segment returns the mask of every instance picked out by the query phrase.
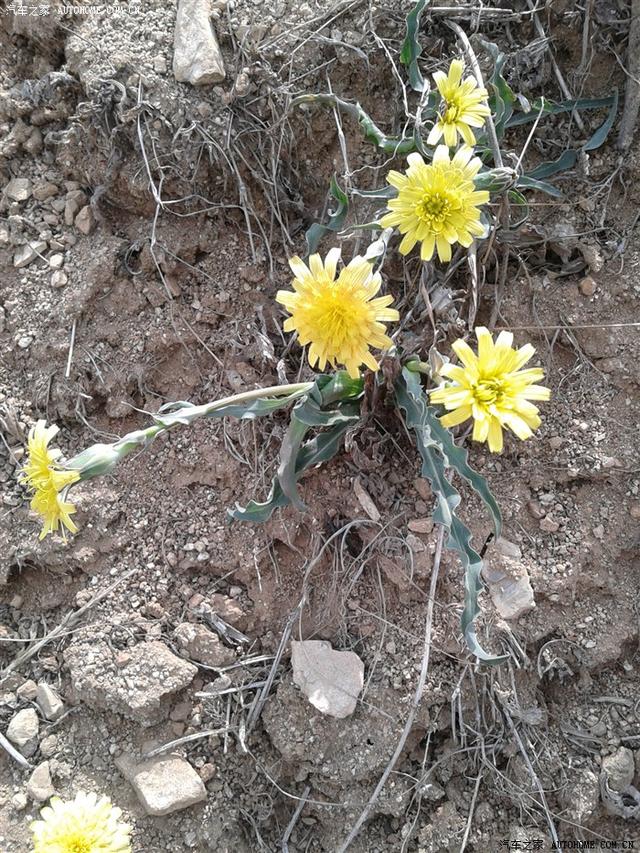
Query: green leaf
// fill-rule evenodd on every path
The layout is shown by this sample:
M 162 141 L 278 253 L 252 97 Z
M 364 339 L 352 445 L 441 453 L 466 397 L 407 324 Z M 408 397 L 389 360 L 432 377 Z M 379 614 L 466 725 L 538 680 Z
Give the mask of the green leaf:
M 401 47 L 400 56 L 400 62 L 407 67 L 410 84 L 415 91 L 420 92 L 424 91 L 424 81 L 418 65 L 418 59 L 422 51 L 417 36 L 419 30 L 421 13 L 430 0 L 418 0 L 406 18 L 406 36 Z
M 517 188 L 530 189 L 536 190 L 557 198 L 563 198 L 563 194 L 559 189 L 548 183 L 537 179 L 530 176 L 532 175 L 523 175 L 518 178 L 516 185 Z
M 358 102 L 352 103 L 342 100 L 332 93 L 319 93 L 317 94 L 306 94 L 295 97 L 291 103 L 292 107 L 307 103 L 317 103 L 330 106 L 338 109 L 357 120 L 364 132 L 365 138 L 386 153 L 394 156 L 404 154 L 416 150 L 416 143 L 414 137 L 389 137 L 381 131 Z
M 286 396 L 259 399 L 243 404 L 233 403 L 223 407 L 213 410 L 206 415 L 207 418 L 220 418 L 229 416 L 244 419 L 252 419 L 270 414 L 289 405 L 301 396 L 299 391 Z M 169 428 L 173 423 L 190 424 L 189 409 L 196 409 L 200 407 L 186 401 L 178 401 L 163 405 L 156 414 L 152 415 L 154 421 Z
M 494 68 L 491 76 L 488 81 L 489 93 L 489 106 L 491 110 L 497 135 L 499 139 L 503 137 L 507 123 L 513 114 L 514 106 L 517 100 L 516 96 L 507 82 L 502 73 L 507 57 L 500 50 L 496 44 L 482 39 L 483 45 L 494 61 Z
M 507 129 L 536 121 L 541 111 L 543 116 L 569 112 L 610 107 L 615 103 L 617 109 L 617 91 L 614 95 L 600 98 L 590 98 L 572 99 L 557 103 L 545 98 L 538 98 L 530 104 L 530 111 L 513 115 L 506 123 Z
M 519 212 L 519 219 L 511 219 L 509 226 L 512 229 L 517 229 L 526 222 L 529 217 L 529 205 L 524 195 L 516 189 L 510 189 L 507 194 L 508 198 L 512 205 L 511 212 Z
M 335 425 L 305 444 L 298 455 L 295 467 L 296 481 L 309 468 L 329 460 L 337 453 L 342 439 L 349 427 L 349 422 Z M 237 503 L 235 508 L 227 510 L 227 514 L 230 519 L 260 523 L 268 520 L 276 508 L 288 505 L 290 501 L 283 491 L 277 476 L 273 482 L 267 501 L 260 503 L 251 500 L 244 508 Z
M 322 237 L 329 232 L 337 232 L 341 230 L 348 212 L 348 198 L 339 185 L 335 175 L 331 179 L 329 194 L 338 202 L 336 209 L 330 213 L 328 223 L 325 225 L 318 223 L 314 223 L 307 231 L 305 236 L 309 255 L 315 252 Z
M 458 552 L 465 572 L 465 601 L 461 619 L 461 627 L 470 651 L 487 664 L 498 664 L 507 657 L 489 655 L 480 645 L 475 629 L 475 619 L 479 613 L 478 596 L 483 587 L 481 576 L 483 560 L 470 544 L 471 532 L 456 515 L 456 510 L 461 501 L 461 496 L 446 476 L 446 466 L 452 467 L 468 480 L 490 508 L 496 530 L 500 529 L 500 512 L 484 478 L 468 466 L 466 451 L 456 446 L 450 433 L 441 426 L 428 402 L 420 384 L 419 375 L 405 368 L 395 384 L 396 397 L 399 405 L 405 412 L 407 424 L 414 430 L 418 449 L 422 458 L 422 474 L 428 478 L 437 497 L 437 506 L 433 516 L 434 521 L 443 525 L 447 532 L 446 547 Z

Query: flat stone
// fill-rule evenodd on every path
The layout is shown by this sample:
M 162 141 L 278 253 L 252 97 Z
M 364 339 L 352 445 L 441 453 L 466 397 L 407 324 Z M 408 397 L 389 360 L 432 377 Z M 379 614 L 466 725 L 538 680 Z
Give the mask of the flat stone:
M 34 198 L 39 201 L 44 201 L 57 195 L 59 191 L 58 187 L 54 183 L 48 182 L 43 182 L 35 185 L 32 193 Z
M 534 596 L 526 566 L 520 560 L 493 552 L 485 563 L 482 573 L 497 611 L 503 619 L 516 619 L 535 607 Z
M 55 721 L 64 713 L 64 703 L 56 691 L 43 681 L 37 685 L 37 692 L 36 701 L 44 717 L 48 720 Z
M 128 756 L 124 755 L 116 758 L 116 765 L 132 786 L 145 810 L 148 815 L 160 816 L 179 811 L 206 800 L 207 794 L 203 781 L 191 765 L 179 756 L 171 754 L 160 756 L 137 764 Z
M 5 190 L 6 196 L 12 200 L 18 202 L 24 202 L 31 196 L 32 190 L 32 185 L 30 179 L 20 178 L 14 178 L 7 183 Z
M 179 0 L 174 35 L 173 71 L 176 81 L 202 85 L 219 83 L 225 79 L 225 72 L 223 60 L 210 20 L 211 9 L 209 0 Z
M 32 261 L 41 256 L 47 249 L 47 243 L 44 241 L 32 241 L 19 247 L 14 254 L 13 264 L 17 268 L 21 268 L 29 265 Z
M 151 726 L 167 718 L 174 695 L 188 686 L 197 673 L 197 667 L 172 653 L 161 641 L 147 641 L 120 652 L 115 652 L 106 642 L 93 640 L 89 642 L 71 644 L 64 652 L 64 658 L 69 668 L 73 688 L 78 697 L 91 707 L 117 712 L 145 726 Z
M 95 226 L 95 219 L 90 206 L 87 205 L 81 209 L 76 216 L 74 222 L 75 226 L 82 234 L 89 235 L 93 230 Z
M 223 644 L 219 637 L 203 625 L 191 623 L 180 623 L 175 630 L 175 637 L 180 647 L 184 649 L 190 658 L 211 667 L 220 668 L 230 665 L 236 660 L 235 652 Z
M 602 759 L 602 772 L 606 775 L 609 788 L 617 792 L 623 792 L 632 784 L 635 773 L 634 753 L 628 747 L 620 747 L 612 754 L 607 756 Z
M 49 761 L 44 761 L 35 768 L 28 781 L 26 787 L 27 795 L 33 800 L 37 802 L 44 802 L 55 794 L 55 790 L 52 783 L 50 772 Z
M 28 757 L 34 754 L 37 748 L 37 743 L 39 728 L 39 721 L 37 713 L 34 708 L 27 708 L 18 712 L 11 720 L 7 728 L 6 735 L 9 740 L 19 748 L 23 755 Z
M 293 670 L 293 680 L 314 707 L 324 714 L 340 719 L 350 716 L 356 708 L 358 696 L 364 685 L 364 663 L 353 651 L 335 651 L 327 641 L 291 641 L 291 658 Z
M 35 699 L 37 694 L 37 684 L 33 680 L 29 679 L 17 688 L 16 692 L 19 697 L 26 700 L 31 701 Z

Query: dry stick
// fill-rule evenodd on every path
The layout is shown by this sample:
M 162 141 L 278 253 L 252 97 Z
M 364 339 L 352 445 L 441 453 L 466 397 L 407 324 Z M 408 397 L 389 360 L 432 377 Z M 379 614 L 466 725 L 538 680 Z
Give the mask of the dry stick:
M 564 98 L 571 100 L 573 97 L 556 61 L 552 49 L 549 50 L 550 61 L 559 86 Z M 527 5 L 533 14 L 532 16 L 535 28 L 538 35 L 542 40 L 547 40 L 546 34 L 537 14 L 535 5 L 531 0 L 527 0 Z M 573 113 L 577 125 L 581 132 L 585 132 L 585 127 L 580 115 L 575 109 Z
M 289 853 L 288 841 L 306 803 L 311 790 L 310 786 L 306 786 L 290 821 L 285 830 L 282 840 L 281 849 L 283 853 Z
M 0 746 L 19 764 L 26 769 L 31 769 L 32 765 L 24 758 L 20 752 L 18 752 L 4 735 L 0 732 Z
M 3 679 L 24 662 L 28 661 L 50 642 L 64 635 L 65 629 L 78 621 L 85 612 L 105 598 L 121 583 L 133 575 L 138 570 L 132 569 L 124 574 L 105 590 L 95 596 L 88 602 L 77 610 L 69 612 L 62 620 L 56 628 L 25 650 L 3 670 L 2 675 Z
M 435 597 L 445 533 L 445 527 L 440 524 L 434 559 L 426 613 L 424 639 L 424 648 L 421 668 L 419 678 L 406 722 L 395 750 L 368 802 L 345 841 L 336 853 L 344 853 L 355 839 L 364 824 L 370 816 L 374 806 L 401 754 L 413 726 L 425 685 L 429 667 L 431 646 L 431 638 Z
M 464 853 L 469 837 L 478 794 L 483 777 L 483 769 L 478 774 L 469 810 L 469 814 L 466 826 L 459 853 Z
M 625 94 L 625 100 L 618 138 L 616 144 L 617 148 L 624 151 L 628 149 L 633 141 L 635 128 L 640 110 L 640 0 L 632 0 L 627 59 L 627 80 Z

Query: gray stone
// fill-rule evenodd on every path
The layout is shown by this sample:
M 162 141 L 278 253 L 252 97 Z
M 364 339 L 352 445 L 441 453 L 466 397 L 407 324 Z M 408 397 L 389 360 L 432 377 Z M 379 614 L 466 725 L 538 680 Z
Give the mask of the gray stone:
M 64 713 L 64 703 L 58 694 L 45 682 L 40 682 L 37 687 L 37 692 L 36 701 L 44 717 L 48 720 L 55 721 Z
M 27 708 L 20 711 L 13 717 L 8 726 L 6 733 L 7 738 L 20 749 L 23 755 L 28 757 L 34 754 L 37 748 L 37 743 L 39 728 L 39 721 L 37 713 L 34 708 Z
M 526 566 L 520 560 L 509 557 L 499 553 L 493 553 L 485 564 L 482 573 L 497 611 L 503 619 L 516 619 L 535 607 L 534 596 Z
M 201 624 L 187 623 L 180 623 L 175 630 L 175 637 L 180 647 L 184 649 L 190 658 L 211 667 L 220 668 L 227 666 L 236 661 L 236 657 L 234 651 L 224 645 L 218 636 Z
M 173 654 L 161 641 L 147 641 L 122 651 L 114 651 L 106 642 L 93 640 L 89 642 L 71 644 L 64 652 L 64 658 L 69 668 L 73 688 L 78 697 L 92 707 L 117 712 L 145 726 L 153 725 L 168 717 L 173 695 L 187 687 L 197 673 L 197 667 Z
M 78 213 L 74 221 L 76 227 L 82 234 L 89 235 L 93 230 L 95 226 L 95 219 L 91 207 L 87 205 L 78 212 Z
M 49 265 L 51 269 L 56 270 L 60 270 L 64 263 L 64 255 L 60 253 L 56 253 L 51 255 L 49 259 Z
M 21 268 L 29 265 L 32 261 L 41 256 L 47 249 L 47 243 L 44 241 L 30 241 L 17 249 L 14 255 L 13 263 L 15 268 Z
M 56 270 L 51 277 L 51 284 L 53 288 L 59 289 L 63 287 L 67 284 L 68 280 L 68 276 L 64 271 L 60 270 Z
M 26 787 L 27 795 L 33 800 L 37 802 L 44 802 L 56 793 L 52 783 L 50 772 L 49 761 L 44 761 L 35 768 L 28 781 Z
M 5 190 L 6 196 L 12 200 L 18 202 L 24 202 L 31 196 L 32 190 L 31 180 L 24 178 L 14 178 L 7 183 Z
M 597 775 L 589 769 L 585 769 L 578 772 L 561 791 L 561 798 L 562 804 L 567 811 L 566 817 L 573 823 L 580 825 L 588 821 L 594 814 L 598 806 L 600 795 L 600 789 Z
M 56 735 L 52 734 L 42 739 L 40 743 L 40 752 L 43 758 L 49 758 L 53 756 L 57 750 L 58 740 Z
M 635 773 L 635 769 L 634 756 L 632 751 L 625 747 L 620 747 L 612 754 L 607 756 L 602 759 L 602 772 L 606 775 L 609 788 L 614 791 L 619 792 L 624 792 L 632 783 Z
M 188 762 L 179 756 L 171 754 L 157 757 L 137 764 L 128 756 L 121 756 L 116 759 L 116 764 L 124 776 L 131 784 L 148 815 L 161 816 L 185 809 L 206 799 L 207 793 L 201 778 Z
M 291 642 L 291 658 L 293 670 L 293 680 L 314 707 L 324 714 L 341 719 L 351 715 L 356 708 L 358 696 L 364 684 L 364 663 L 354 652 L 333 650 L 328 642 L 311 640 Z
M 16 692 L 19 697 L 26 700 L 31 701 L 35 699 L 37 694 L 37 685 L 33 680 L 29 679 L 17 688 Z
M 176 81 L 202 85 L 218 83 L 224 80 L 225 74 L 223 59 L 210 20 L 211 9 L 209 0 L 179 0 L 174 35 L 173 71 Z
M 33 190 L 33 197 L 39 201 L 44 201 L 57 195 L 59 191 L 57 186 L 50 182 L 43 182 L 36 185 Z

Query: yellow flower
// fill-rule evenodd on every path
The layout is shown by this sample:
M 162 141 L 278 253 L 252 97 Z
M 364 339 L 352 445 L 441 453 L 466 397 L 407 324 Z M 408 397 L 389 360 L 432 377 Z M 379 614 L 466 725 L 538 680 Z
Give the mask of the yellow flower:
M 30 431 L 28 439 L 28 459 L 21 472 L 20 479 L 33 494 L 30 507 L 40 515 L 43 521 L 43 527 L 39 538 L 43 539 L 47 534 L 57 532 L 60 528 L 64 536 L 64 527 L 74 533 L 78 529 L 70 517 L 75 511 L 75 506 L 61 495 L 69 486 L 80 479 L 80 474 L 76 471 L 62 470 L 57 462 L 62 452 L 57 449 L 49 449 L 48 444 L 58 431 L 58 427 L 54 425 L 47 427 L 45 420 L 39 420 Z
M 456 147 L 458 134 L 467 145 L 473 146 L 476 140 L 471 127 L 482 128 L 486 117 L 491 114 L 486 102 L 488 95 L 487 89 L 479 87 L 474 77 L 468 77 L 462 82 L 463 64 L 460 60 L 453 60 L 447 76 L 442 70 L 434 73 L 434 79 L 442 99 L 440 114 L 427 139 L 428 145 L 435 145 L 444 135 L 444 142 L 449 147 Z
M 548 388 L 535 384 L 545 376 L 541 368 L 521 369 L 536 352 L 530 343 L 518 349 L 512 348 L 513 334 L 502 331 L 494 343 L 491 333 L 485 327 L 475 329 L 478 345 L 478 355 L 461 338 L 452 345 L 463 366 L 447 364 L 440 369 L 441 374 L 453 381 L 429 392 L 432 403 L 442 404 L 450 413 L 440 419 L 444 427 L 451 427 L 474 418 L 473 439 L 480 442 L 488 441 L 490 452 L 500 452 L 503 447 L 502 428 L 508 428 L 521 439 L 527 439 L 540 424 L 538 409 L 530 400 L 549 400 L 551 392 Z
M 375 371 L 380 367 L 368 347 L 386 348 L 392 345 L 392 341 L 385 333 L 385 322 L 399 320 L 399 311 L 388 307 L 394 298 L 390 295 L 374 298 L 382 284 L 380 273 L 373 273 L 371 264 L 362 257 L 355 257 L 341 271 L 336 279 L 337 264 L 340 257 L 340 249 L 330 249 L 323 264 L 319 253 L 309 257 L 309 267 L 298 257 L 290 258 L 289 264 L 295 276 L 292 285 L 294 292 L 279 290 L 275 298 L 291 315 L 284 324 L 285 331 L 297 331 L 301 345 L 310 344 L 308 359 L 312 367 L 316 365 L 323 371 L 326 364 L 345 365 L 351 378 L 357 378 L 362 364 Z
M 120 821 L 121 810 L 113 806 L 107 797 L 98 798 L 96 794 L 79 792 L 74 801 L 66 802 L 56 797 L 52 798 L 49 806 L 41 810 L 42 820 L 33 822 L 31 826 L 34 842 L 34 853 L 131 853 L 130 834 L 131 828 Z
M 421 259 L 430 261 L 436 248 L 441 261 L 446 262 L 451 259 L 451 245 L 457 242 L 466 247 L 471 245 L 475 237 L 484 234 L 478 206 L 489 202 L 489 192 L 475 190 L 474 179 L 481 166 L 480 158 L 472 157 L 472 148 L 462 146 L 450 160 L 448 147 L 442 145 L 437 147 L 431 164 L 426 164 L 420 154 L 414 152 L 407 157 L 409 165 L 406 174 L 391 170 L 386 178 L 398 191 L 397 197 L 388 203 L 389 211 L 379 220 L 382 227 L 397 227 L 404 236 L 399 248 L 401 254 L 408 254 L 417 243 L 421 242 Z

